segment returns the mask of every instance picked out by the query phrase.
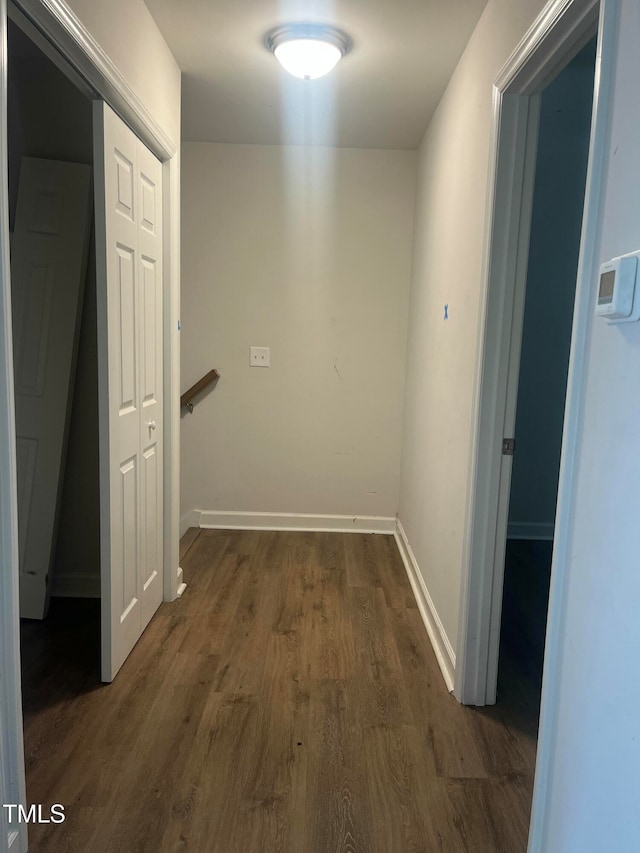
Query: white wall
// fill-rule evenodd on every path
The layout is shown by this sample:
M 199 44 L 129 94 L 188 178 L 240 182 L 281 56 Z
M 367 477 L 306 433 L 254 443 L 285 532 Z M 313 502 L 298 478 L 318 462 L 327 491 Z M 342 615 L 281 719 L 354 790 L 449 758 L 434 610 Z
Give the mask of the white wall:
M 479 318 L 489 159 L 492 113 L 492 87 L 494 79 L 543 6 L 542 0 L 490 0 L 445 92 L 420 146 L 411 298 L 399 516 L 448 639 L 455 650 L 458 630 L 458 614 L 466 507 L 470 486 L 470 445 L 474 385 L 480 342 Z M 449 305 L 449 319 L 444 321 L 444 304 Z
M 181 79 L 180 70 L 143 0 L 66 0 L 69 6 L 116 66 L 148 110 L 178 147 L 180 142 L 180 95 Z
M 567 377 L 590 131 L 595 61 L 595 38 L 572 61 L 551 84 L 542 96 L 528 269 L 515 435 L 516 451 L 513 462 L 509 516 L 509 534 L 523 537 L 553 535 Z
M 182 383 L 183 391 L 213 366 L 221 370 L 219 385 L 182 419 L 182 515 L 193 509 L 235 511 L 392 516 L 397 512 L 416 152 L 183 143 L 182 168 Z M 271 347 L 270 369 L 249 368 L 249 346 L 264 345 Z
M 640 683 L 637 673 L 640 650 L 640 323 L 612 327 L 592 315 L 586 342 L 587 376 L 581 414 L 582 429 L 577 448 L 577 477 L 573 494 L 568 560 L 553 570 L 551 601 L 566 588 L 566 602 L 561 625 L 558 696 L 548 696 L 545 681 L 542 706 L 543 721 L 552 720 L 551 776 L 546 799 L 548 810 L 542 847 L 545 853 L 598 853 L 607 849 L 627 853 L 640 850 L 640 812 L 638 808 L 640 753 L 639 723 Z M 636 0 L 622 0 L 610 149 L 605 169 L 605 193 L 599 261 L 640 249 L 640 116 L 638 109 L 640 7 Z M 595 305 L 596 277 L 584 297 L 590 306 Z

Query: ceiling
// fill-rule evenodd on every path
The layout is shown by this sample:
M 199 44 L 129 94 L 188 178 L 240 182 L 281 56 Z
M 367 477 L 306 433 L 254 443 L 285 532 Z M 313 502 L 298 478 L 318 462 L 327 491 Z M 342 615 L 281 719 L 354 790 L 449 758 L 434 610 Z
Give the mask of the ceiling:
M 144 0 L 183 71 L 183 140 L 265 144 L 313 144 L 415 150 L 487 0 L 279 0 Z M 329 23 L 348 32 L 354 47 L 329 76 L 315 81 L 298 80 L 288 75 L 264 46 L 265 34 L 276 25 L 298 21 Z

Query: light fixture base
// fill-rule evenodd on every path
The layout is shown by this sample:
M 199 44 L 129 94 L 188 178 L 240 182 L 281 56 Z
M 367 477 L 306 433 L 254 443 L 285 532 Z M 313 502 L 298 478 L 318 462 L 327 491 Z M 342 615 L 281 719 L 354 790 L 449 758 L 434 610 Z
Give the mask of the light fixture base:
M 287 71 L 297 77 L 305 79 L 312 79 L 323 76 L 342 58 L 348 53 L 352 45 L 350 38 L 342 31 L 334 27 L 322 24 L 298 22 L 279 26 L 270 31 L 265 38 L 265 45 L 272 52 Z M 304 62 L 304 57 L 299 48 L 305 44 L 314 47 L 317 55 L 321 46 L 324 46 L 324 52 L 330 54 L 326 61 L 326 68 L 320 67 L 308 74 L 301 70 L 301 66 Z M 295 49 L 296 55 L 291 54 Z

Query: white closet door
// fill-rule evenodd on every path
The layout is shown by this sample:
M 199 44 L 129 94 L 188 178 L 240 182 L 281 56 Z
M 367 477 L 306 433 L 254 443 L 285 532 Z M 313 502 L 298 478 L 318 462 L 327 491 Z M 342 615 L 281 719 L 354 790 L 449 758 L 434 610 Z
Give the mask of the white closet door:
M 104 102 L 94 102 L 94 128 L 98 318 L 101 515 L 102 679 L 111 682 L 162 600 L 162 236 L 162 165 Z
M 23 157 L 21 167 L 15 230 L 13 235 L 11 269 L 13 313 L 20 569 L 20 616 L 42 620 L 48 605 L 48 579 L 54 546 L 72 387 L 91 221 L 91 168 L 86 165 Z

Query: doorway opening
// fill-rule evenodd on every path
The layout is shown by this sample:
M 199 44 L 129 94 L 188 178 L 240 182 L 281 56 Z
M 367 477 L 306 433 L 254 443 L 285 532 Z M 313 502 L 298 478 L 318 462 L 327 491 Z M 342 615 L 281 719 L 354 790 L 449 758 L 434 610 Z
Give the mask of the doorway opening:
M 11 24 L 9 59 L 16 55 L 17 69 L 10 77 L 11 170 L 17 183 L 11 264 L 17 459 L 20 616 L 42 620 L 52 597 L 100 597 L 101 678 L 111 682 L 162 601 L 164 573 L 163 500 L 164 415 L 163 254 L 163 165 L 123 120 L 82 81 L 77 91 L 73 69 L 68 76 L 64 59 L 47 45 L 40 51 L 41 36 L 26 38 L 33 29 L 27 21 L 22 35 Z M 93 217 L 93 187 L 95 191 L 95 229 L 91 228 Z
M 567 67 L 596 38 L 597 44 L 586 179 L 579 246 L 569 361 L 562 432 L 562 446 L 553 524 L 553 560 L 545 644 L 545 696 L 556 689 L 554 652 L 564 613 L 563 571 L 573 499 L 574 451 L 580 428 L 582 391 L 585 366 L 583 344 L 592 318 L 585 295 L 593 285 L 599 264 L 596 253 L 603 170 L 608 148 L 608 124 L 613 85 L 613 60 L 618 22 L 616 5 L 605 1 L 554 3 L 542 20 L 527 33 L 498 76 L 494 85 L 494 144 L 491 171 L 491 209 L 485 247 L 485 286 L 482 346 L 479 356 L 476 391 L 476 423 L 471 446 L 472 485 L 469 494 L 466 548 L 460 598 L 460 617 L 454 692 L 461 703 L 480 706 L 496 703 L 506 548 L 520 362 L 542 95 Z M 543 735 L 548 723 L 542 714 L 539 739 L 547 745 L 538 749 L 537 768 L 544 764 L 548 743 Z
M 552 561 L 548 600 L 544 570 L 538 573 L 542 616 L 546 616 L 546 631 L 537 623 L 538 647 L 544 646 L 541 703 L 539 690 L 532 713 L 526 709 L 522 720 L 536 747 L 535 776 L 528 848 L 542 849 L 560 677 L 558 663 L 566 616 L 565 567 L 568 555 L 575 490 L 575 456 L 582 420 L 586 362 L 584 344 L 591 326 L 599 261 L 598 246 L 605 165 L 609 154 L 610 109 L 613 96 L 619 6 L 605 0 L 550 4 L 540 22 L 525 35 L 494 83 L 494 146 L 490 177 L 492 187 L 490 216 L 485 248 L 483 332 L 476 387 L 476 421 L 471 450 L 472 479 L 460 603 L 461 610 L 454 691 L 460 703 L 481 706 L 496 703 L 512 467 L 523 326 L 541 110 L 541 96 L 580 53 L 593 57 L 593 36 L 597 44 L 590 111 L 587 100 L 585 119 L 591 113 L 587 166 L 575 280 L 568 373 L 564 385 L 561 451 L 552 530 L 553 534 Z M 507 609 L 516 594 L 508 577 L 505 595 Z M 505 657 L 503 652 L 501 679 L 501 702 L 505 697 Z M 516 519 L 516 502 L 511 514 L 512 536 L 517 533 Z M 537 671 L 531 655 L 527 658 L 531 675 Z M 543 652 L 538 651 L 538 685 Z M 544 539 L 537 539 L 534 547 L 544 548 Z M 527 595 L 529 607 L 534 596 L 529 588 Z M 520 694 L 516 710 L 523 708 Z
M 24 712 L 26 733 L 40 704 L 59 701 L 69 681 L 53 677 L 55 665 L 68 667 L 70 672 L 86 671 L 93 684 L 99 681 L 100 651 L 100 488 L 98 457 L 98 366 L 96 312 L 96 261 L 93 207 L 93 129 L 91 96 L 77 87 L 38 46 L 25 30 L 12 19 L 8 20 L 7 123 L 16 424 L 16 450 L 18 487 L 19 579 Z
M 519 365 L 515 427 L 515 451 L 512 464 L 504 574 L 497 693 L 497 702 L 518 692 L 525 703 L 534 736 L 539 712 L 555 518 L 572 327 L 589 150 L 596 55 L 596 37 L 592 38 L 541 93 Z

